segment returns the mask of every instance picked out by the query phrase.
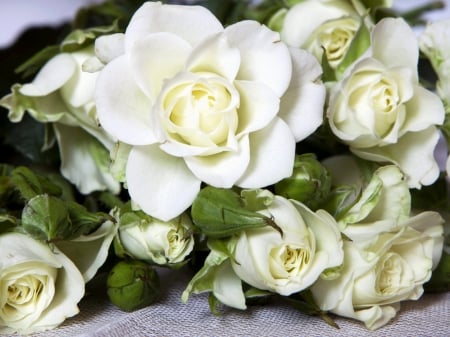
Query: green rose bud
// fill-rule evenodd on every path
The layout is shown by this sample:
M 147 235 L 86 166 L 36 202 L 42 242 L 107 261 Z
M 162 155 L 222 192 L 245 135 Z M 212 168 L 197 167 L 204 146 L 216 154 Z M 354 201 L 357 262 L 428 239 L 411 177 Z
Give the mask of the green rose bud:
M 147 306 L 155 302 L 160 294 L 160 285 L 158 275 L 152 266 L 141 261 L 133 260 L 135 261 L 121 261 L 114 266 L 108 275 L 107 280 L 107 294 L 111 302 L 122 310 L 130 312 Z
M 282 180 L 275 185 L 275 190 L 276 194 L 283 196 L 287 198 L 297 200 L 305 204 L 312 209 L 316 209 L 322 201 L 326 198 L 330 191 L 331 185 L 331 179 L 328 171 L 316 158 L 314 154 L 309 153 L 296 156 L 293 174 L 288 178 Z

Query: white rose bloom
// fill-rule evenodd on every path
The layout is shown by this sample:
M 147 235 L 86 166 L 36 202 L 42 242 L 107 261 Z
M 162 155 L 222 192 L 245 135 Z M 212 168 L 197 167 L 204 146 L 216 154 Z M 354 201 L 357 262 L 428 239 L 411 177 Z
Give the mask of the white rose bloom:
M 332 216 L 322 210 L 313 212 L 297 201 L 276 196 L 273 202 L 266 210 L 260 212 L 272 217 L 281 230 L 282 234 L 272 227 L 267 227 L 244 231 L 239 236 L 231 261 L 233 269 L 239 278 L 251 285 L 259 289 L 272 291 L 286 296 L 303 290 L 313 284 L 326 269 L 339 266 L 343 260 L 342 239 L 336 223 Z
M 341 63 L 347 52 L 361 24 L 361 18 L 350 2 L 345 0 L 306 0 L 300 2 L 288 10 L 284 19 L 281 32 L 282 40 L 290 46 L 298 48 L 303 48 L 313 53 L 319 61 L 325 51 L 330 67 L 335 68 Z
M 437 89 L 438 94 L 448 107 L 450 106 L 450 19 L 428 23 L 424 31 L 420 36 L 419 41 L 420 50 L 427 56 L 438 76 Z
M 31 83 L 13 86 L 13 93 L 2 98 L 0 104 L 10 110 L 8 117 L 13 122 L 20 122 L 26 110 L 34 119 L 44 123 L 52 123 L 59 148 L 61 160 L 61 174 L 78 187 L 80 192 L 86 194 L 96 190 L 103 190 L 108 189 L 115 193 L 119 192 L 119 183 L 115 181 L 108 171 L 108 151 L 113 147 L 113 139 L 98 125 L 94 100 L 94 90 L 98 74 L 83 72 L 83 63 L 94 56 L 94 47 L 91 46 L 72 53 L 60 53 L 49 60 L 42 68 Z
M 228 188 L 234 185 L 247 188 L 258 188 L 269 185 L 292 174 L 296 142 L 308 136 L 321 124 L 325 92 L 324 86 L 317 81 L 321 74 L 320 66 L 313 56 L 304 51 L 290 49 L 280 41 L 279 35 L 254 21 L 244 21 L 225 27 L 207 10 L 200 6 L 179 6 L 148 2 L 135 12 L 126 30 L 124 38 L 124 54 L 117 56 L 116 51 L 120 49 L 117 39 L 111 39 L 111 47 L 103 53 L 109 42 L 106 38 L 97 46 L 104 59 L 113 59 L 101 71 L 96 92 L 96 104 L 101 125 L 118 140 L 132 146 L 126 168 L 126 183 L 132 200 L 144 211 L 152 216 L 166 221 L 179 215 L 191 205 L 203 182 L 218 187 Z
M 193 229 L 191 219 L 185 214 L 169 221 L 163 221 L 146 216 L 119 227 L 119 232 L 118 234 L 120 242 L 127 254 L 137 259 L 156 263 L 161 265 L 178 263 L 183 262 L 193 249 L 194 245 Z
M 374 330 L 389 322 L 400 308 L 400 301 L 407 300 L 417 300 L 423 294 L 423 284 L 428 281 L 431 276 L 432 270 L 437 264 L 442 253 L 443 237 L 443 220 L 437 212 L 424 212 L 400 224 L 392 223 L 391 229 L 383 232 L 372 232 L 372 237 L 366 240 L 354 241 L 344 241 L 344 261 L 339 277 L 331 280 L 319 279 L 311 288 L 314 298 L 321 309 L 346 317 L 352 318 L 364 322 L 367 328 Z M 374 226 L 367 228 L 373 231 Z
M 434 183 L 439 174 L 439 168 L 434 156 L 434 149 L 440 136 L 436 125 L 443 124 L 445 112 L 441 101 L 438 96 L 419 85 L 417 72 L 418 46 L 415 34 L 403 19 L 388 18 L 380 21 L 372 32 L 372 40 L 369 52 L 348 69 L 343 79 L 332 88 L 327 116 L 333 133 L 341 140 L 349 145 L 352 152 L 363 159 L 380 162 L 389 162 L 398 165 L 405 174 L 410 187 L 416 188 Z
M 84 295 L 85 284 L 82 275 L 69 258 L 56 248 L 52 248 L 23 234 L 15 233 L 0 234 L 0 245 L 2 253 L 0 259 L 0 334 L 10 334 L 16 332 L 20 334 L 26 334 L 53 329 L 62 323 L 66 318 L 76 315 L 79 311 L 77 304 Z

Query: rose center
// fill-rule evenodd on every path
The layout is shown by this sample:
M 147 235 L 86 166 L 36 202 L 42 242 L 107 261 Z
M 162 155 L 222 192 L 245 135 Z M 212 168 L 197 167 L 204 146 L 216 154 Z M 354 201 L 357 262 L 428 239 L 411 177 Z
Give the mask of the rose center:
M 376 289 L 379 294 L 386 295 L 398 293 L 400 290 L 411 282 L 406 264 L 406 263 L 401 256 L 395 253 L 389 253 L 382 257 L 376 268 L 377 279 L 376 280 Z
M 372 94 L 371 94 L 373 109 L 375 112 L 375 129 L 378 135 L 382 137 L 386 135 L 392 128 L 397 118 L 397 112 L 399 100 L 400 100 L 394 83 L 388 79 L 382 78 L 372 89 Z
M 311 260 L 311 254 L 309 250 L 303 247 L 294 247 L 290 245 L 286 245 L 272 249 L 271 253 L 272 265 L 273 266 L 272 271 L 274 278 L 288 278 L 291 276 L 295 276 L 299 274 L 303 268 L 308 265 Z
M 193 74 L 189 74 L 186 80 L 186 74 L 183 74 L 183 80 L 175 78 L 170 81 L 174 83 L 166 88 L 162 94 L 164 95 L 163 104 L 165 127 L 172 139 L 185 144 L 199 147 L 220 146 L 225 145 L 231 133 L 233 136 L 238 127 L 238 119 L 237 110 L 239 102 L 239 95 L 232 85 L 226 80 L 220 77 L 207 74 L 203 74 L 200 76 Z

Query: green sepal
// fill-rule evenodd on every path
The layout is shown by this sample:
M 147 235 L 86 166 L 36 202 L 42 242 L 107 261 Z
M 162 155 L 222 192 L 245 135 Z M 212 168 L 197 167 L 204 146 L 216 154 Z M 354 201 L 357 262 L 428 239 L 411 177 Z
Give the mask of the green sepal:
M 276 226 L 271 219 L 264 215 L 247 209 L 238 193 L 230 189 L 216 188 L 209 186 L 200 191 L 193 203 L 191 211 L 192 219 L 196 227 L 204 234 L 210 237 L 219 238 L 227 237 L 246 229 L 262 227 L 267 225 Z

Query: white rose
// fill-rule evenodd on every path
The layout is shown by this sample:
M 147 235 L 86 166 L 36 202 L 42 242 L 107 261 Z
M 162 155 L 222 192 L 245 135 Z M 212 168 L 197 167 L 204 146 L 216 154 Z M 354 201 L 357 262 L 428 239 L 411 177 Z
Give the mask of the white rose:
M 448 106 L 450 106 L 450 32 L 450 19 L 433 22 L 428 23 L 424 31 L 420 36 L 419 41 L 420 50 L 427 56 L 438 76 L 437 89 L 438 94 L 446 104 Z
M 304 290 L 316 281 L 321 274 L 328 268 L 339 266 L 343 260 L 342 239 L 336 223 L 332 216 L 322 210 L 313 212 L 297 201 L 275 196 L 273 203 L 262 213 L 273 218 L 274 222 L 278 225 L 282 233 L 271 227 L 243 231 L 239 237 L 231 261 L 233 269 L 239 278 L 251 285 L 259 289 L 272 291 L 285 296 Z
M 203 182 L 216 187 L 230 187 L 234 185 L 251 188 L 267 186 L 291 174 L 294 160 L 296 142 L 311 134 L 321 124 L 325 90 L 323 85 L 317 81 L 321 74 L 320 66 L 313 56 L 304 51 L 292 50 L 279 41 L 279 35 L 254 21 L 243 21 L 224 28 L 218 20 L 205 7 L 168 5 L 148 1 L 135 12 L 124 35 L 124 54 L 119 56 L 110 50 L 121 50 L 116 39 L 103 39 L 98 45 L 98 52 L 111 61 L 101 71 L 96 92 L 96 102 L 101 125 L 118 140 L 132 146 L 126 168 L 126 183 L 132 200 L 144 211 L 152 216 L 166 221 L 179 215 L 191 205 Z M 111 48 L 106 48 L 111 41 Z
M 337 68 L 344 58 L 355 36 L 359 29 L 362 20 L 355 9 L 349 1 L 339 0 L 306 0 L 300 2 L 288 10 L 283 21 L 281 32 L 282 40 L 292 47 L 303 48 L 313 53 L 318 60 L 322 60 L 322 56 L 325 51 L 329 63 L 332 68 Z
M 403 19 L 388 18 L 380 21 L 372 31 L 372 42 L 369 54 L 364 56 L 348 69 L 343 79 L 332 88 L 327 116 L 333 133 L 341 140 L 349 145 L 352 152 L 358 156 L 367 160 L 381 162 L 390 162 L 399 166 L 406 175 L 409 186 L 416 188 L 433 183 L 439 175 L 439 168 L 434 157 L 434 149 L 440 137 L 436 126 L 443 123 L 445 114 L 443 106 L 438 96 L 419 85 L 417 72 L 418 48 L 415 34 Z
M 0 245 L 1 249 L 0 266 L 0 333 L 5 334 L 15 333 L 28 334 L 54 328 L 63 322 L 66 318 L 76 315 L 79 311 L 77 304 L 84 295 L 84 288 L 85 284 L 82 275 L 72 262 L 60 251 L 56 248 L 34 240 L 24 234 L 14 233 L 0 234 Z
M 367 328 L 374 330 L 384 325 L 395 316 L 400 307 L 400 301 L 407 300 L 417 300 L 423 294 L 423 284 L 428 281 L 431 276 L 432 270 L 438 263 L 442 251 L 443 239 L 443 220 L 437 212 L 424 212 L 398 225 L 393 223 L 391 229 L 379 233 L 372 232 L 373 236 L 367 240 L 353 241 L 344 241 L 344 261 L 339 277 L 331 280 L 319 279 L 311 288 L 314 298 L 321 309 L 346 317 L 352 318 L 364 322 Z
M 13 86 L 13 94 L 6 96 L 1 100 L 0 104 L 10 110 L 8 117 L 13 122 L 20 122 L 26 110 L 34 119 L 44 123 L 52 123 L 59 148 L 61 160 L 61 173 L 70 181 L 76 185 L 80 192 L 86 194 L 96 190 L 108 189 L 115 193 L 119 192 L 119 185 L 112 177 L 108 171 L 108 151 L 113 145 L 113 139 L 98 125 L 94 100 L 94 90 L 98 74 L 83 72 L 83 63 L 94 56 L 94 47 L 91 46 L 72 53 L 61 53 L 53 57 L 44 65 L 31 83 Z
M 193 229 L 191 220 L 186 214 L 182 214 L 181 216 L 166 222 L 145 215 L 141 216 L 132 216 L 132 221 L 128 220 L 127 223 L 120 226 L 118 235 L 120 242 L 126 253 L 137 259 L 153 262 L 161 265 L 178 263 L 183 262 L 193 249 L 194 245 Z

